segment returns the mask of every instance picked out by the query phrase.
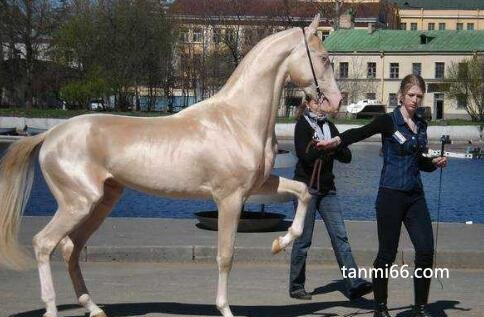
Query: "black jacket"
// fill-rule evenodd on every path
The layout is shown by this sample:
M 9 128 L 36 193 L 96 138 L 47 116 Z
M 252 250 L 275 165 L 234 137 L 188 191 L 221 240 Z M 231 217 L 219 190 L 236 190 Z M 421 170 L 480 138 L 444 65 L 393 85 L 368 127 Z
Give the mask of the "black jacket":
M 349 163 L 352 157 L 351 152 L 347 147 L 339 147 L 332 153 L 316 149 L 313 139 L 314 130 L 302 115 L 296 123 L 294 138 L 296 154 L 298 159 L 294 175 L 294 180 L 301 181 L 307 184 L 308 186 L 312 175 L 316 160 L 321 159 L 322 163 L 319 178 L 319 194 L 324 195 L 331 190 L 335 190 L 333 168 L 334 158 L 343 163 Z M 339 132 L 336 127 L 332 122 L 328 121 L 331 137 L 338 136 Z M 319 125 L 322 127 L 322 123 Z

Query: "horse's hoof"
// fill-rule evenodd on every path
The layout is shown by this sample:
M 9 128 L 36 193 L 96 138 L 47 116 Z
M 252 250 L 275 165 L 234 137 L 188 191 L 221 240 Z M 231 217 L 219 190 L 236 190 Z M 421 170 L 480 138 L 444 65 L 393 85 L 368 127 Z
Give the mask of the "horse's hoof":
M 99 312 L 94 315 L 90 316 L 91 317 L 107 317 L 107 315 L 103 312 L 105 311 L 100 311 L 102 312 Z
M 46 317 L 55 317 L 57 316 L 51 313 L 46 313 L 48 312 L 45 313 L 41 316 Z
M 280 242 L 280 238 L 277 238 L 273 241 L 272 246 L 272 254 L 276 254 L 282 250 L 282 248 Z

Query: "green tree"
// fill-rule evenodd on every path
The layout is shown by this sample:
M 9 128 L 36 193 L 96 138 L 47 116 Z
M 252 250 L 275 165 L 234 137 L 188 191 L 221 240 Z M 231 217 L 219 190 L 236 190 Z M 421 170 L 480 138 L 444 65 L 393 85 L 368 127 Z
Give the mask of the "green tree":
M 116 108 L 122 110 L 137 104 L 133 99 L 138 99 L 138 87 L 147 87 L 152 93 L 151 102 L 153 106 L 157 91 L 167 91 L 164 86 L 170 83 L 171 69 L 173 50 L 173 37 L 170 25 L 165 17 L 161 3 L 153 0 L 142 0 L 132 1 L 126 0 L 102 1 L 96 2 L 84 0 L 77 0 L 71 7 L 71 17 L 60 29 L 55 38 L 54 56 L 57 61 L 76 69 L 81 82 L 89 81 L 88 74 L 94 69 L 100 68 L 100 75 L 110 88 L 115 97 Z
M 457 101 L 457 105 L 465 108 L 465 109 L 473 121 L 484 121 L 484 56 L 476 56 L 458 63 L 453 63 L 448 67 L 446 80 L 447 92 L 448 96 Z
M 68 84 L 61 88 L 60 93 L 61 98 L 66 101 L 70 108 L 82 108 L 90 110 L 89 106 L 89 102 L 94 99 L 98 99 L 102 96 L 109 95 L 110 90 L 108 83 L 103 78 L 100 68 L 96 68 L 89 72 L 85 78 L 77 80 L 71 80 Z

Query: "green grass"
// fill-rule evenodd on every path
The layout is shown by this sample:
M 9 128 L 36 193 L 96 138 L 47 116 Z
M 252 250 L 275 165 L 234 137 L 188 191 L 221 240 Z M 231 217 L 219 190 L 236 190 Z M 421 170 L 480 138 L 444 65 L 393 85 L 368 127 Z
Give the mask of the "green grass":
M 137 112 L 133 111 L 125 112 L 118 112 L 78 110 L 45 109 L 33 109 L 27 110 L 20 108 L 0 108 L 0 116 L 9 116 L 33 118 L 69 118 L 83 114 L 96 113 L 101 113 L 134 116 L 154 117 L 159 116 L 165 116 L 170 114 L 159 112 Z M 441 120 L 429 122 L 429 125 L 450 125 L 455 126 L 478 125 L 484 125 L 484 121 L 476 122 L 460 119 L 453 119 L 451 120 Z M 372 119 L 361 119 L 341 118 L 333 120 L 336 124 L 342 124 L 363 125 L 369 123 Z M 297 120 L 291 117 L 276 117 L 276 123 L 293 123 Z

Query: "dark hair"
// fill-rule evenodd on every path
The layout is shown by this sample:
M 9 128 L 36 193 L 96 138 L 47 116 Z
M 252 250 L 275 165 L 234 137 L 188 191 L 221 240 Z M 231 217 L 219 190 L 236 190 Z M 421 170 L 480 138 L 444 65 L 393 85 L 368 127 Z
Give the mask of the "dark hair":
M 413 74 L 409 74 L 402 79 L 400 86 L 399 92 L 402 96 L 413 86 L 418 86 L 422 91 L 424 94 L 426 91 L 426 85 L 424 79 L 419 75 Z
M 295 117 L 297 121 L 303 114 L 308 104 L 311 100 L 317 100 L 309 94 L 305 93 L 304 97 L 302 98 L 301 103 L 297 108 L 295 113 Z

